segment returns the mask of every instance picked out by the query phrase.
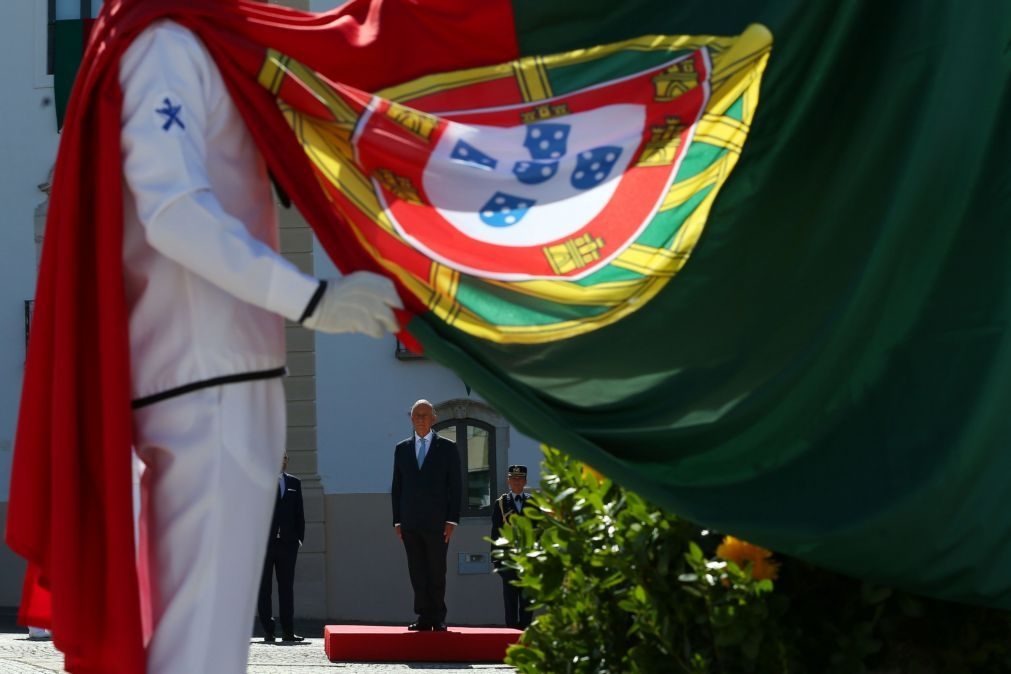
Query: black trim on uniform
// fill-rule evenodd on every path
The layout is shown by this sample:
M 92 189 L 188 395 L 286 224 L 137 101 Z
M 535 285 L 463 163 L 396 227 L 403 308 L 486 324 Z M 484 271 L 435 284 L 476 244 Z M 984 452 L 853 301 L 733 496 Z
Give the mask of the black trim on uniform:
M 320 280 L 318 287 L 310 299 L 298 321 L 301 326 L 308 318 L 312 316 L 322 298 L 327 286 L 327 280 Z
M 170 389 L 156 394 L 133 400 L 131 404 L 132 409 L 136 409 L 168 399 L 208 387 L 251 381 L 281 377 L 287 375 L 287 368 L 283 366 L 275 369 L 222 376 L 191 383 Z

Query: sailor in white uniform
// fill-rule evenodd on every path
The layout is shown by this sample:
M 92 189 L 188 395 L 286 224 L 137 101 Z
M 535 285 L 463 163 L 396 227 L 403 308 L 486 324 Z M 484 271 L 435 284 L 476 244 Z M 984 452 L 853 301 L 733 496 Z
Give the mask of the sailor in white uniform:
M 140 34 L 124 54 L 120 68 L 124 178 L 124 275 L 128 303 L 135 448 L 143 462 L 153 630 L 148 652 L 149 673 L 239 674 L 246 671 L 251 623 L 277 474 L 285 444 L 285 401 L 281 381 L 285 364 L 284 317 L 323 332 L 358 332 L 378 337 L 397 327 L 391 308 L 401 306 L 391 281 L 364 271 L 326 282 L 304 274 L 278 254 L 279 233 L 266 166 L 204 45 L 189 30 L 169 21 L 159 21 Z

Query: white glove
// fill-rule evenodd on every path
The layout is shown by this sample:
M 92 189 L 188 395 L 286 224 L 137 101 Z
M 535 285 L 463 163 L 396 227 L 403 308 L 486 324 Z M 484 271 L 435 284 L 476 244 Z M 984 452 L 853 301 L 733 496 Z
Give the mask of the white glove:
M 302 323 L 305 327 L 327 333 L 356 332 L 379 338 L 387 332 L 396 332 L 397 324 L 392 308 L 403 308 L 392 281 L 376 273 L 361 271 L 340 278 L 326 280 L 326 287 L 316 307 Z

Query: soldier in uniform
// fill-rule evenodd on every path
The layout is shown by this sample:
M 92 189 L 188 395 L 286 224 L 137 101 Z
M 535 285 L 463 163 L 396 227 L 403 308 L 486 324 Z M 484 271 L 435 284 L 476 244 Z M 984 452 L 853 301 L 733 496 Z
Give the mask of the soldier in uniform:
M 144 464 L 145 522 L 152 572 L 153 633 L 147 652 L 148 674 L 194 673 L 239 674 L 247 670 L 250 616 L 254 611 L 264 555 L 264 536 L 275 498 L 286 429 L 283 377 L 286 352 L 284 318 L 325 333 L 358 332 L 378 338 L 397 327 L 392 309 L 401 305 L 390 280 L 367 271 L 325 281 L 303 273 L 278 252 L 280 235 L 265 162 L 206 45 L 182 24 L 164 20 L 153 23 L 135 37 L 120 61 L 124 198 L 124 283 L 128 308 L 135 449 Z
M 493 541 L 499 538 L 502 527 L 513 517 L 522 516 L 526 508 L 536 507 L 529 503 L 530 494 L 524 491 L 527 481 L 527 465 L 509 465 L 507 476 L 508 491 L 498 498 L 493 508 L 491 537 Z M 503 582 L 503 592 L 506 627 L 524 629 L 531 624 L 532 616 L 528 601 L 523 597 L 521 589 L 512 583 L 518 579 L 517 572 L 504 566 L 501 561 L 495 560 L 495 567 Z

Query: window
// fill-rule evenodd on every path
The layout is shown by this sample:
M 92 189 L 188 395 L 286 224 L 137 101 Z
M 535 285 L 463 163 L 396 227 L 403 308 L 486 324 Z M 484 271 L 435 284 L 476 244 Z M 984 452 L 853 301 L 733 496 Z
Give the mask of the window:
M 56 34 L 56 21 L 61 20 L 88 18 L 93 18 L 102 4 L 102 0 L 46 0 L 47 28 L 46 72 L 49 76 L 54 74 L 56 58 L 55 50 Z
M 449 399 L 434 405 L 438 421 L 434 427 L 440 434 L 456 442 L 460 456 L 463 488 L 461 508 L 461 516 L 490 518 L 495 499 L 506 490 L 505 472 L 508 462 L 510 438 L 509 426 L 504 418 L 482 401 L 468 398 Z
M 456 442 L 461 459 L 463 486 L 461 516 L 483 517 L 490 516 L 492 503 L 497 496 L 496 455 L 495 428 L 488 423 L 470 418 L 463 419 L 449 419 L 438 423 L 433 427 L 442 436 Z
M 54 71 L 54 45 L 55 41 L 54 36 L 55 31 L 56 9 L 56 0 L 47 0 L 47 22 L 46 45 L 46 75 L 53 75 Z

